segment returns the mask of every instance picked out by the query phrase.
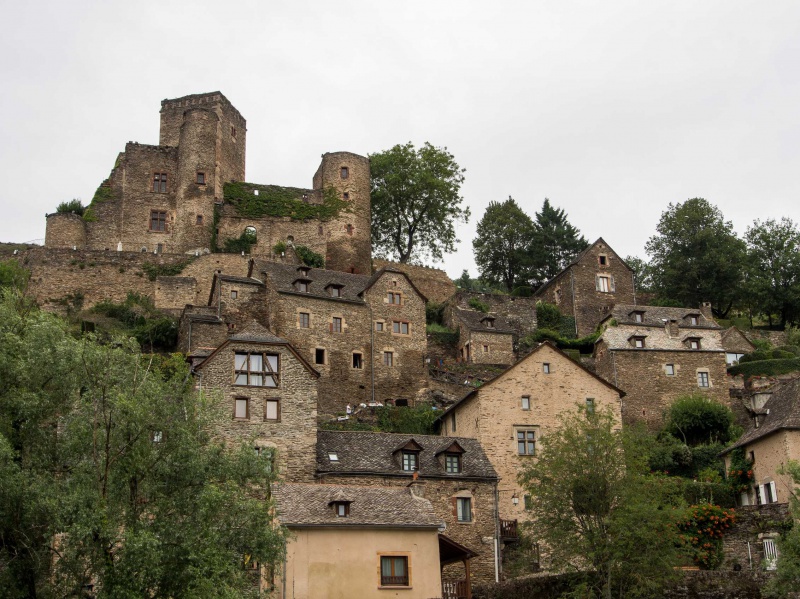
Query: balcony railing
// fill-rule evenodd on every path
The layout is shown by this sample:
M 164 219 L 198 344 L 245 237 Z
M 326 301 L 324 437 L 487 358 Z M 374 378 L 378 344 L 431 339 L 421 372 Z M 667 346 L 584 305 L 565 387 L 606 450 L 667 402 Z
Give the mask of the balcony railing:
M 500 519 L 500 535 L 503 540 L 518 540 L 517 520 L 504 520 Z
M 391 576 L 381 575 L 381 586 L 408 586 L 409 581 L 407 575 L 403 576 Z
M 442 589 L 443 599 L 467 599 L 470 597 L 469 586 L 466 580 L 460 580 L 458 581 L 442 582 Z

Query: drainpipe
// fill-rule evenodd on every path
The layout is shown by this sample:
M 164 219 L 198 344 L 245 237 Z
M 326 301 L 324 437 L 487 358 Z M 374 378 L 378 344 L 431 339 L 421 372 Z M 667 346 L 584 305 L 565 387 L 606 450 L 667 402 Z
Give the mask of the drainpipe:
M 218 296 L 217 317 L 221 319 L 221 281 L 219 275 L 222 271 L 217 271 L 217 290 Z
M 494 486 L 495 506 L 495 524 L 494 553 L 495 582 L 499 583 L 500 564 L 499 543 L 499 530 L 500 526 L 499 505 L 499 497 L 498 482 L 496 481 Z
M 370 317 L 371 339 L 371 362 L 370 366 L 371 388 L 371 403 L 375 404 L 375 371 L 374 373 L 375 365 L 374 338 L 375 326 L 372 305 L 367 304 L 369 311 Z
M 192 322 L 190 318 L 189 320 L 188 335 L 188 342 L 187 353 L 191 353 L 191 348 L 192 348 L 191 344 L 192 338 Z

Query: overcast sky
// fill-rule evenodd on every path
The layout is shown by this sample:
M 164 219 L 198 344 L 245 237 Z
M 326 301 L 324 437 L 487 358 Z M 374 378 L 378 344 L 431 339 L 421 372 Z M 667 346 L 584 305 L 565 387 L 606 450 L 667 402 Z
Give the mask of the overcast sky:
M 643 248 L 668 204 L 702 196 L 718 206 L 740 234 L 757 218 L 800 217 L 800 2 L 670 1 L 352 1 L 81 1 L 0 0 L 4 25 L 0 43 L 0 204 L 0 241 L 43 240 L 46 215 L 61 201 L 77 197 L 88 202 L 128 140 L 157 145 L 160 100 L 220 89 L 248 120 L 247 181 L 309 187 L 322 152 L 346 150 L 365 155 L 408 141 L 446 146 L 467 171 L 462 193 L 474 216 L 459 232 L 460 249 L 441 266 L 454 278 L 465 268 L 476 276 L 471 244 L 476 224 L 490 201 L 513 197 L 532 217 L 547 196 L 591 242 L 601 235 L 622 255 L 645 255 Z

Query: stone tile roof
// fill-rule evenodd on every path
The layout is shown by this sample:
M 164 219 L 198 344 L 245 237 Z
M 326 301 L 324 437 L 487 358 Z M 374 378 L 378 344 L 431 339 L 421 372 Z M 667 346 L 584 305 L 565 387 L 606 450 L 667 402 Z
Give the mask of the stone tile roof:
M 723 346 L 727 349 L 731 348 L 740 349 L 744 349 L 744 343 L 751 349 L 748 351 L 753 351 L 756 349 L 755 345 L 751 342 L 743 332 L 735 326 L 733 326 L 723 331 L 721 339 Z
M 412 473 L 402 470 L 401 460 L 395 452 L 413 439 L 422 449 L 419 454 L 419 475 L 421 479 L 434 477 L 451 478 L 473 478 L 496 479 L 497 475 L 477 439 L 427 435 L 350 431 L 317 431 L 317 473 L 394 475 L 411 477 Z M 462 461 L 462 472 L 457 474 L 446 474 L 442 460 L 436 457 L 437 453 L 451 446 L 455 441 L 463 448 Z M 338 461 L 330 461 L 329 452 L 337 453 Z
M 345 300 L 363 303 L 363 299 L 359 295 L 370 283 L 371 277 L 366 275 L 348 273 L 311 267 L 305 275 L 301 266 L 264 261 L 258 261 L 253 267 L 253 273 L 264 273 L 278 292 L 295 293 L 337 301 Z M 297 291 L 293 283 L 299 279 L 310 280 L 309 292 L 303 293 Z M 327 287 L 331 285 L 341 285 L 341 298 L 331 297 Z
M 283 344 L 290 345 L 288 340 L 273 335 L 267 328 L 262 326 L 257 322 L 252 320 L 247 323 L 238 331 L 234 334 L 228 337 L 229 341 Z
M 720 328 L 714 329 L 698 327 L 679 327 L 677 336 L 671 336 L 664 326 L 650 326 L 639 323 L 609 325 L 597 341 L 604 341 L 610 349 L 619 350 L 649 351 L 654 350 L 716 352 L 724 351 L 721 342 Z M 631 337 L 645 337 L 645 348 L 634 348 L 630 341 Z M 700 350 L 692 350 L 686 345 L 689 338 L 700 338 Z
M 744 446 L 776 432 L 780 430 L 800 430 L 800 378 L 796 378 L 773 387 L 772 395 L 763 406 L 762 413 L 769 412 L 760 419 L 760 424 L 758 428 L 752 427 L 745 432 L 735 444 L 725 450 L 723 454 L 736 448 Z
M 254 285 L 263 286 L 264 284 L 261 280 L 254 278 L 229 275 L 223 273 L 216 275 L 219 279 L 223 281 Z
M 370 487 L 293 483 L 274 484 L 273 494 L 276 504 L 278 521 L 285 526 L 305 526 L 346 527 L 354 526 L 439 528 L 443 522 L 436 516 L 430 501 L 414 496 L 407 487 Z M 330 502 L 350 500 L 349 515 L 345 517 L 337 516 Z
M 723 329 L 717 323 L 706 318 L 699 309 L 625 304 L 616 304 L 606 318 L 612 318 L 621 324 L 628 324 L 664 327 L 665 320 L 676 320 L 682 329 Z M 698 325 L 690 325 L 687 317 L 691 315 L 698 317 Z M 641 312 L 643 321 L 639 323 L 634 320 L 634 312 Z
M 493 313 L 486 313 L 454 307 L 454 315 L 470 330 L 481 331 L 483 332 L 505 334 L 514 334 L 514 328 L 507 320 Z M 491 328 L 487 327 L 484 319 L 493 318 L 495 327 Z

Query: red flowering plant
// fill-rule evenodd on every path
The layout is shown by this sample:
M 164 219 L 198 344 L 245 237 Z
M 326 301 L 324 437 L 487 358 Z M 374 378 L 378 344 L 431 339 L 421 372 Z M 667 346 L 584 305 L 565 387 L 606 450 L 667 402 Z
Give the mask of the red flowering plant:
M 724 509 L 719 506 L 710 504 L 701 504 L 688 507 L 685 519 L 678 525 L 682 535 L 683 543 L 691 555 L 694 563 L 704 569 L 709 570 L 717 568 L 723 561 L 723 553 L 722 540 L 726 530 L 735 522 L 735 514 L 733 509 Z
M 753 485 L 754 477 L 751 463 L 744 456 L 744 451 L 740 448 L 738 448 L 731 453 L 730 466 L 727 475 L 727 481 L 732 491 L 736 495 L 747 493 Z

